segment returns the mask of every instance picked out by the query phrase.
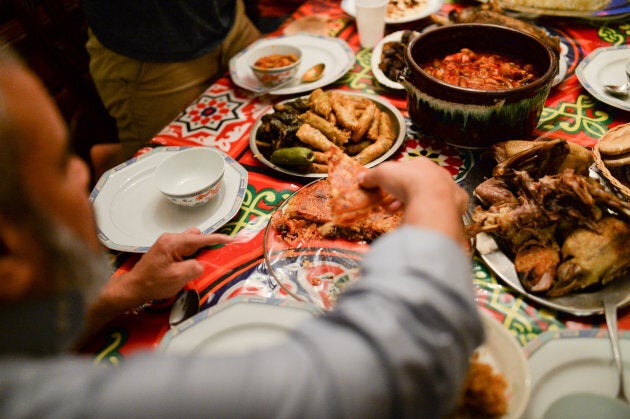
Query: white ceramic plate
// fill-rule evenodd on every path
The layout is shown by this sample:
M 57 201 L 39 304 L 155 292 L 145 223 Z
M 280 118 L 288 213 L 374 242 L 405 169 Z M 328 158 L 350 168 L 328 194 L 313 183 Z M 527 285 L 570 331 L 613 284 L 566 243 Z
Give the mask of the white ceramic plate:
M 271 91 L 270 95 L 289 95 L 307 92 L 330 84 L 342 77 L 355 64 L 355 54 L 346 42 L 337 38 L 306 34 L 290 35 L 258 40 L 232 58 L 229 63 L 230 75 L 234 83 L 242 88 L 258 93 L 266 88 L 256 77 L 248 65 L 248 57 L 251 52 L 260 47 L 277 44 L 285 44 L 295 46 L 302 50 L 302 59 L 297 72 L 297 77 L 301 77 L 302 73 L 317 63 L 325 63 L 324 75 L 319 80 L 309 83 L 293 84 Z
M 521 347 L 507 328 L 489 314 L 482 312 L 487 341 L 477 350 L 479 354 L 479 360 L 492 366 L 495 372 L 503 373 L 507 383 L 508 412 L 501 418 L 508 419 L 516 419 L 520 418 L 528 403 L 531 389 L 531 380 L 529 367 L 525 356 Z
M 530 401 L 523 418 L 537 419 L 542 417 L 544 413 L 555 400 L 570 393 L 581 392 L 595 393 L 615 397 L 618 389 L 618 382 L 616 368 L 612 358 L 611 346 L 606 329 L 587 329 L 585 330 L 566 330 L 545 332 L 525 346 L 524 351 L 529 360 L 529 367 L 532 378 L 532 388 Z M 630 384 L 630 333 L 620 331 L 620 345 L 624 364 L 626 389 Z
M 609 105 L 626 111 L 630 111 L 630 98 L 617 98 L 606 93 L 603 86 L 607 84 L 622 84 L 628 81 L 624 69 L 625 64 L 630 58 L 630 45 L 621 45 L 619 46 L 605 47 L 599 48 L 591 52 L 586 58 L 581 61 L 576 70 L 576 74 L 583 87 L 592 95 L 599 100 Z
M 406 125 L 405 120 L 399 110 L 390 103 L 387 99 L 374 95 L 342 90 L 343 94 L 358 96 L 367 98 L 376 103 L 380 110 L 388 112 L 393 122 L 396 137 L 392 146 L 389 150 L 379 157 L 365 165 L 367 167 L 373 167 L 386 160 L 394 154 L 406 139 Z M 251 130 L 249 144 L 254 157 L 260 161 L 265 165 L 279 172 L 295 176 L 306 178 L 320 178 L 327 177 L 327 173 L 305 173 L 292 170 L 276 165 L 266 158 L 261 151 L 256 143 L 257 130 L 262 126 L 262 115 L 254 124 Z M 288 102 L 296 99 L 289 99 L 280 103 Z M 273 108 L 269 113 L 274 113 Z
M 216 355 L 239 354 L 268 347 L 281 342 L 301 323 L 321 312 L 313 306 L 291 300 L 266 299 L 262 297 L 252 297 L 240 296 L 231 299 L 201 312 L 170 329 L 161 340 L 157 350 L 184 355 L 191 354 L 207 356 Z
M 126 162 L 106 172 L 100 179 L 89 197 L 95 209 L 99 237 L 103 244 L 114 250 L 141 253 L 146 252 L 163 232 L 180 232 L 192 227 L 197 227 L 205 234 L 211 233 L 226 224 L 239 210 L 247 187 L 248 176 L 246 170 L 232 158 L 223 153 L 226 163 L 224 182 L 216 198 L 200 207 L 188 208 L 178 206 L 168 201 L 154 185 L 153 175 L 158 164 L 171 155 L 187 147 L 159 147 Z
M 379 42 L 373 49 L 371 59 L 371 64 L 372 72 L 380 84 L 395 90 L 403 90 L 404 86 L 401 84 L 388 78 L 379 67 L 381 61 L 382 51 L 385 44 L 391 42 L 400 42 L 405 31 L 398 31 L 388 35 Z M 413 36 L 419 33 L 415 32 Z
M 411 22 L 425 17 L 440 10 L 443 3 L 443 0 L 419 0 L 424 3 L 424 7 L 419 6 L 403 14 L 387 15 L 384 23 L 391 24 Z M 351 16 L 354 17 L 356 13 L 355 4 L 355 0 L 342 0 L 341 5 L 342 10 Z

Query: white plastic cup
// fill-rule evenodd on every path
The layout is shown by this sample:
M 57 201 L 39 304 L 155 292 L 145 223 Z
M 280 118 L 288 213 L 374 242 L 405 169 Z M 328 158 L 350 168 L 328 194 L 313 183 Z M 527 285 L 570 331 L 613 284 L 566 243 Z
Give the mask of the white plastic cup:
M 355 17 L 359 35 L 360 43 L 364 48 L 372 48 L 384 37 L 386 12 L 389 0 L 355 0 Z

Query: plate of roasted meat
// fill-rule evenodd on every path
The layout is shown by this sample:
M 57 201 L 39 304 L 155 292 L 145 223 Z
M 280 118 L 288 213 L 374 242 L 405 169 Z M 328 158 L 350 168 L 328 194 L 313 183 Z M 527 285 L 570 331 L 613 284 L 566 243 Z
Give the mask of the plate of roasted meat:
M 477 250 L 482 260 L 506 283 L 529 298 L 553 309 L 578 315 L 598 314 L 603 312 L 603 299 L 614 298 L 620 307 L 630 303 L 630 203 L 609 190 L 592 169 L 594 157 L 585 148 L 561 139 L 548 140 L 542 139 L 531 141 L 509 141 L 495 144 L 491 150 L 497 163 L 484 181 L 475 188 L 474 194 L 478 203 L 466 228 L 468 235 L 475 238 Z
M 257 120 L 251 130 L 249 144 L 255 158 L 270 168 L 286 174 L 307 178 L 321 178 L 327 176 L 332 148 L 338 149 L 366 167 L 372 167 L 384 161 L 394 154 L 404 141 L 406 136 L 406 124 L 401 112 L 385 99 L 374 95 L 337 90 L 325 91 L 321 89 L 315 89 L 309 95 L 276 103 L 270 111 Z

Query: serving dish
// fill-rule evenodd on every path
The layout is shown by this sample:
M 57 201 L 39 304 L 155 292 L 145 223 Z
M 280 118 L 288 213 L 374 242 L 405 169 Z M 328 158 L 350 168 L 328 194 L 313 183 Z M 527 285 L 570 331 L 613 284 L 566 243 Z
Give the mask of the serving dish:
M 475 247 L 482 261 L 503 281 L 515 290 L 533 301 L 555 310 L 581 316 L 603 314 L 603 301 L 607 298 L 613 298 L 617 302 L 617 307 L 621 308 L 630 303 L 630 281 L 616 280 L 609 283 L 598 290 L 589 292 L 574 292 L 558 297 L 545 297 L 531 293 L 524 289 L 517 275 L 512 259 L 503 252 L 493 237 L 487 233 L 478 233 L 475 238 Z
M 276 299 L 247 296 L 237 296 L 201 312 L 170 329 L 163 337 L 158 346 L 158 351 L 171 354 L 204 356 L 241 354 L 279 344 L 288 336 L 290 332 L 304 322 L 319 314 L 320 310 L 311 305 L 287 299 Z
M 158 165 L 168 157 L 189 147 L 158 147 L 109 170 L 99 180 L 89 196 L 95 211 L 99 238 L 104 245 L 111 249 L 129 252 L 143 253 L 147 251 L 161 234 L 167 232 L 180 232 L 192 227 L 197 227 L 205 234 L 212 233 L 224 225 L 239 211 L 247 186 L 248 175 L 245 169 L 231 157 L 219 151 L 225 159 L 224 181 L 216 198 L 205 205 L 190 208 L 178 206 L 168 201 L 155 186 L 153 176 Z
M 250 57 L 257 49 L 280 43 L 297 47 L 301 50 L 302 56 L 296 73 L 299 75 L 316 64 L 325 63 L 325 70 L 321 78 L 312 82 L 286 86 L 267 93 L 271 95 L 292 95 L 307 92 L 327 85 L 334 82 L 343 76 L 355 64 L 355 54 L 344 40 L 332 37 L 312 35 L 303 33 L 303 34 L 260 39 L 241 51 L 230 60 L 229 65 L 230 76 L 235 84 L 244 89 L 257 93 L 264 91 L 266 87 L 256 77 L 249 66 Z
M 383 38 L 373 49 L 371 59 L 371 66 L 372 72 L 380 84 L 394 90 L 404 90 L 404 86 L 400 83 L 389 78 L 384 73 L 379 66 L 381 62 L 384 45 L 390 42 L 401 42 L 405 30 L 401 30 L 390 34 Z M 417 32 L 413 32 L 412 36 L 417 35 Z
M 624 70 L 625 63 L 630 59 L 630 45 L 617 45 L 619 46 L 603 47 L 594 50 L 584 59 L 579 64 L 576 69 L 576 74 L 583 87 L 593 96 L 597 99 L 613 107 L 627 111 L 630 111 L 630 101 L 625 98 L 620 98 L 609 95 L 605 92 L 604 84 L 623 84 L 628 80 Z
M 444 0 L 419 0 L 424 4 L 402 13 L 399 12 L 395 14 L 387 13 L 385 20 L 385 24 L 394 24 L 410 22 L 421 19 L 440 10 Z M 354 0 L 342 0 L 341 5 L 342 10 L 352 17 L 355 17 L 356 12 Z
M 369 244 L 362 241 L 353 241 L 342 239 L 311 239 L 292 246 L 288 244 L 270 222 L 266 227 L 263 240 L 263 250 L 266 266 L 274 281 L 296 300 L 310 303 L 324 310 L 332 309 L 340 291 L 346 286 L 356 281 L 359 276 L 360 263 L 363 255 L 369 248 Z M 306 185 L 295 192 L 274 210 L 273 219 L 275 212 L 281 212 L 295 199 L 303 198 L 305 194 L 309 194 L 316 182 L 325 182 L 325 179 L 319 179 Z
M 569 330 L 549 331 L 540 335 L 525 346 L 523 351 L 527 357 L 532 381 L 531 397 L 522 418 L 533 419 L 541 418 L 552 403 L 561 397 L 571 393 L 584 392 L 606 395 L 615 398 L 618 385 L 617 372 L 612 357 L 609 338 L 605 329 L 585 329 L 583 330 Z M 626 381 L 626 389 L 630 383 L 630 332 L 619 331 L 620 349 L 625 360 L 624 366 Z
M 406 67 L 401 77 L 401 82 L 407 91 L 407 99 L 410 118 L 418 129 L 427 135 L 461 147 L 484 148 L 507 138 L 528 138 L 536 127 L 554 79 L 558 73 L 558 60 L 555 53 L 538 39 L 521 31 L 497 25 L 472 23 L 442 26 L 422 33 L 411 41 L 405 52 Z M 473 51 L 497 54 L 509 57 L 522 57 L 523 61 L 532 65 L 537 78 L 530 83 L 515 88 L 496 90 L 481 90 L 453 85 L 432 76 L 420 66 L 426 62 L 459 52 L 464 47 Z
M 367 98 L 373 101 L 380 110 L 388 113 L 393 123 L 396 137 L 394 142 L 390 149 L 377 158 L 365 165 L 367 167 L 372 167 L 377 165 L 386 160 L 394 154 L 406 139 L 406 125 L 405 120 L 400 111 L 390 103 L 387 99 L 374 95 L 356 92 L 342 91 L 344 94 Z M 254 124 L 250 133 L 249 144 L 254 157 L 266 166 L 278 172 L 304 178 L 322 178 L 327 176 L 327 173 L 304 173 L 274 164 L 269 159 L 258 146 L 256 140 L 257 132 L 262 124 L 262 115 Z M 278 103 L 281 104 L 289 102 L 295 99 L 288 99 Z M 272 108 L 269 113 L 274 112 Z

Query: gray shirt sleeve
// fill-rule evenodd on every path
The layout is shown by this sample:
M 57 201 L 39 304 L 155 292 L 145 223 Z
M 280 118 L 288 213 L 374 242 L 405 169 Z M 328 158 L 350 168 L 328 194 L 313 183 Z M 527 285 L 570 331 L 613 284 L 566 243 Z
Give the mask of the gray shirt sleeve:
M 453 241 L 435 232 L 404 226 L 376 241 L 364 260 L 362 278 L 343 292 L 335 310 L 306 322 L 281 345 L 247 355 L 199 358 L 150 353 L 129 357 L 118 367 L 94 367 L 86 359 L 67 357 L 36 361 L 0 361 L 0 417 L 15 417 L 23 414 L 38 417 L 100 417 L 169 418 L 176 417 L 299 418 L 441 417 L 452 408 L 467 370 L 469 355 L 483 340 L 483 330 L 474 299 L 469 256 Z

